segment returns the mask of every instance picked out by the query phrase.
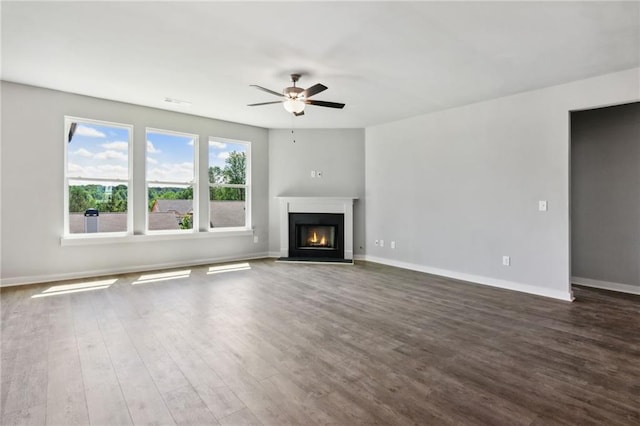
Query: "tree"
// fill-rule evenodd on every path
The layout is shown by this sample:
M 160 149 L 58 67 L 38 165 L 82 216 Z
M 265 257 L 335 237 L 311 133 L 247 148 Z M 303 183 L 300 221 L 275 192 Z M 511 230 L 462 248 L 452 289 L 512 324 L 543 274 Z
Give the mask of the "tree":
M 183 229 L 192 229 L 193 225 L 193 218 L 191 214 L 185 214 L 182 218 L 179 224 L 180 228 Z
M 223 174 L 225 178 L 225 183 L 234 184 L 245 184 L 246 164 L 246 153 L 242 152 L 240 153 L 233 151 L 225 161 L 226 165 L 223 171 Z
M 108 199 L 100 203 L 99 204 L 99 210 L 106 212 L 127 212 L 127 187 L 124 185 L 117 185 L 112 188 L 111 194 Z
M 190 186 L 186 188 L 179 191 L 176 195 L 175 199 L 185 200 L 186 199 L 193 199 L 193 187 Z
M 225 166 L 222 170 L 219 166 L 209 167 L 209 179 L 211 183 L 224 184 L 246 184 L 246 153 L 233 151 L 225 161 Z M 210 190 L 210 200 L 245 200 L 245 190 L 242 188 L 212 187 Z
M 95 200 L 89 192 L 84 186 L 69 186 L 69 212 L 83 212 L 90 208 L 95 208 Z
M 223 183 L 224 178 L 222 169 L 218 166 L 212 166 L 214 167 L 209 167 L 209 172 L 208 170 L 209 178 L 209 182 L 212 183 Z

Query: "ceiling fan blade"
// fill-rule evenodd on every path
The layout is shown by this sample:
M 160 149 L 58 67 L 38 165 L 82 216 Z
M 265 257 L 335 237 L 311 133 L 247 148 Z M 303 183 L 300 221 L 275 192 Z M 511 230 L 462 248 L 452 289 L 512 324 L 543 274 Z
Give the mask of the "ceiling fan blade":
M 283 96 L 283 94 L 271 90 L 257 85 L 249 85 L 265 92 L 278 96 Z
M 294 112 L 293 114 L 296 116 L 299 116 L 304 115 L 304 110 L 298 113 Z
M 345 104 L 341 103 L 322 101 L 314 100 L 305 100 L 304 103 L 307 104 L 318 106 L 343 109 L 342 108 L 346 105 Z
M 301 92 L 299 96 L 303 96 L 306 98 L 308 98 L 327 89 L 327 87 L 321 84 L 317 84 L 313 86 L 312 86 Z
M 264 105 L 275 104 L 284 102 L 284 100 L 280 100 L 282 101 L 277 101 L 265 102 L 259 103 L 249 104 L 246 106 L 259 106 Z

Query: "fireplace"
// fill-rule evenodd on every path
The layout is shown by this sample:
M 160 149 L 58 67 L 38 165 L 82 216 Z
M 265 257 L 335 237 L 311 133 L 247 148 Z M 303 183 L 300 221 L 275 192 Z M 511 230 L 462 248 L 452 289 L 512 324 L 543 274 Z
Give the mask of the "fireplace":
M 280 207 L 280 225 L 279 229 L 280 239 L 279 261 L 320 262 L 353 264 L 353 208 L 356 197 L 310 197 L 288 196 L 278 196 Z
M 289 258 L 292 259 L 344 259 L 344 214 L 328 213 L 289 213 Z

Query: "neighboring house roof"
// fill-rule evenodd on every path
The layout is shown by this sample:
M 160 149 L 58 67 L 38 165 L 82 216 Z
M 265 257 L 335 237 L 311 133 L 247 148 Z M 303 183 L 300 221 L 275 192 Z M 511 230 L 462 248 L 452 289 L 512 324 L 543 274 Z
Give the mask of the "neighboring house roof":
M 189 200 L 179 199 L 175 200 L 171 199 L 156 199 L 152 208 L 152 212 L 158 212 L 163 213 L 172 212 L 179 215 L 183 216 L 187 214 L 193 213 L 193 200 Z
M 245 226 L 245 201 L 210 201 L 210 219 L 211 221 L 210 226 L 215 228 L 220 227 L 240 227 Z
M 226 227 L 240 227 L 245 226 L 245 201 L 210 201 L 211 221 L 210 226 L 215 228 Z M 127 217 L 126 213 L 118 213 L 100 212 L 98 217 L 98 232 L 125 232 L 127 228 Z M 180 229 L 175 210 L 171 210 L 164 212 L 151 212 L 149 215 L 149 230 L 176 230 Z M 70 234 L 85 233 L 85 218 L 83 213 L 70 213 L 69 218 Z M 192 200 L 155 200 L 157 201 L 180 202 L 188 202 L 191 207 Z M 177 204 L 161 203 L 161 207 L 179 207 Z M 185 214 L 181 213 L 178 215 L 182 216 Z
M 125 232 L 127 228 L 127 217 L 126 213 L 106 213 L 99 213 L 98 220 L 98 232 Z M 165 230 L 180 229 L 179 225 L 176 219 L 175 214 L 171 213 L 153 213 L 149 215 L 149 228 L 156 230 Z M 85 218 L 83 213 L 71 213 L 69 216 L 69 225 L 71 234 L 85 233 Z
M 176 230 L 181 229 L 174 213 L 170 212 L 166 213 L 159 213 L 151 212 L 148 217 L 149 217 L 149 230 Z

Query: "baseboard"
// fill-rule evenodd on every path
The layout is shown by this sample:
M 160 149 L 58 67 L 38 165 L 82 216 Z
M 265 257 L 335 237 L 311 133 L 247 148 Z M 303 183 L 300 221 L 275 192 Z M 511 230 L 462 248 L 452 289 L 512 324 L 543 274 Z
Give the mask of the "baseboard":
M 125 268 L 114 268 L 57 274 L 4 278 L 0 279 L 0 287 L 7 287 L 65 280 L 74 279 L 79 279 L 128 273 L 132 273 L 181 267 L 190 267 L 215 263 L 252 260 L 269 257 L 269 253 L 265 252 L 261 252 L 239 256 L 227 256 L 194 260 L 187 262 L 171 262 L 133 266 Z
M 510 281 L 491 278 L 487 277 L 464 273 L 399 261 L 383 258 L 365 255 L 363 260 L 416 271 L 455 279 L 483 285 L 516 291 L 567 301 L 573 301 L 573 295 L 569 288 L 566 292 L 534 286 L 526 284 Z
M 572 284 L 573 284 L 596 288 L 620 292 L 638 295 L 640 295 L 640 286 L 635 286 L 627 284 L 597 280 L 587 278 L 577 277 L 571 277 Z

